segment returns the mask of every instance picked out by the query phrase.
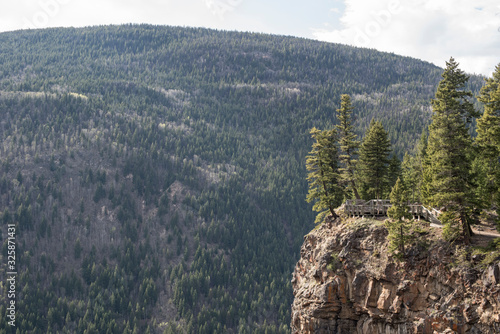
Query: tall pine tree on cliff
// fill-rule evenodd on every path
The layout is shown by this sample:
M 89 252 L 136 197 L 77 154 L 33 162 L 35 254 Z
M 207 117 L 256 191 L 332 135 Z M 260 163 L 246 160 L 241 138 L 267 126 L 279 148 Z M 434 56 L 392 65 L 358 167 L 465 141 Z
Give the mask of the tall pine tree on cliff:
M 411 238 L 409 231 L 410 231 L 410 220 L 413 216 L 409 213 L 408 206 L 408 192 L 403 182 L 398 178 L 390 194 L 390 199 L 392 206 L 388 209 L 387 214 L 391 220 L 386 221 L 386 227 L 388 228 L 389 250 L 398 258 L 404 258 L 405 254 L 405 246 Z
M 352 193 L 356 199 L 361 199 L 356 186 L 355 175 L 355 169 L 357 161 L 356 158 L 359 146 L 359 142 L 356 135 L 353 130 L 352 121 L 351 117 L 353 109 L 351 103 L 350 95 L 344 94 L 341 97 L 341 105 L 340 109 L 337 109 L 337 118 L 339 123 L 336 127 L 339 136 L 340 152 L 339 158 L 341 163 L 341 167 L 339 170 L 341 174 L 341 178 L 346 186 L 346 191 Z
M 337 135 L 335 130 L 327 130 L 321 131 L 313 127 L 310 132 L 312 137 L 315 141 L 312 146 L 312 150 L 306 158 L 306 168 L 309 173 L 307 179 L 309 186 L 309 191 L 306 200 L 309 202 L 314 202 L 313 210 L 319 212 L 314 223 L 321 223 L 329 213 L 335 218 L 339 217 L 333 210 L 341 204 L 344 196 L 343 188 L 340 183 L 339 162 L 337 140 Z
M 484 148 L 488 149 L 490 155 L 491 154 L 496 155 L 500 149 L 500 64 L 498 64 L 492 78 L 486 79 L 486 83 L 482 88 L 478 97 L 478 98 L 484 105 L 484 112 L 477 122 L 477 137 L 476 142 Z
M 466 243 L 470 242 L 471 231 L 469 223 L 470 217 L 470 212 L 474 202 L 470 170 L 471 166 L 471 139 L 467 126 L 477 114 L 469 99 L 472 95 L 471 91 L 463 90 L 469 78 L 458 68 L 458 64 L 452 57 L 447 65 L 437 89 L 435 97 L 432 101 L 433 113 L 432 122 L 429 128 L 429 136 L 424 173 L 429 177 L 424 179 L 425 187 L 428 192 L 424 201 L 433 207 L 444 208 L 444 213 L 439 217 L 444 225 L 443 234 L 447 240 L 452 240 L 461 235 Z
M 478 155 L 474 164 L 474 171 L 478 177 L 476 195 L 481 198 L 484 206 L 495 204 L 498 208 L 500 204 L 500 112 L 500 64 L 498 64 L 492 78 L 486 79 L 486 83 L 482 88 L 478 98 L 484 105 L 484 112 L 477 122 L 477 133 L 476 144 L 478 148 Z
M 381 199 L 386 195 L 390 189 L 390 180 L 389 173 L 391 160 L 389 157 L 391 150 L 391 146 L 387 133 L 380 122 L 372 120 L 369 128 L 361 145 L 360 150 L 358 168 L 357 170 L 360 182 L 360 189 L 362 194 L 362 198 L 367 199 Z

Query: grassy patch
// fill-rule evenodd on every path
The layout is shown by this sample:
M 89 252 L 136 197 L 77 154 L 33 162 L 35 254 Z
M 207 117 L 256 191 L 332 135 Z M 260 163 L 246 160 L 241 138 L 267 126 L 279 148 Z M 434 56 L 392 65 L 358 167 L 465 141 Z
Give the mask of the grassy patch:
M 500 258 L 500 237 L 490 241 L 486 247 L 482 247 L 478 246 L 474 247 L 473 246 L 472 255 L 478 255 L 483 257 L 479 265 L 484 268 L 496 261 Z
M 371 226 L 376 226 L 385 224 L 383 220 L 379 220 L 372 218 L 356 218 L 354 219 L 346 222 L 346 226 L 350 229 L 354 231 L 357 231 L 361 229 L 367 228 Z
M 332 253 L 331 256 L 330 260 L 327 265 L 327 269 L 334 272 L 341 267 L 341 262 L 339 258 L 338 253 Z

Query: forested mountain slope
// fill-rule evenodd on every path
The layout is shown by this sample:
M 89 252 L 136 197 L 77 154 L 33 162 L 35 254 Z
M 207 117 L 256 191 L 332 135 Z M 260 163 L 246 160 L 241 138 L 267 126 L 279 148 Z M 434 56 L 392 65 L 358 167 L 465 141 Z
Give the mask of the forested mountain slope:
M 2 229 L 2 283 L 5 287 L 6 224 L 17 222 L 17 329 L 7 325 L 5 316 L 0 317 L 0 332 L 65 333 L 164 333 L 289 333 L 291 294 L 290 275 L 297 260 L 303 235 L 312 228 L 313 214 L 304 199 L 307 191 L 305 157 L 310 147 L 310 127 L 330 128 L 334 123 L 334 111 L 339 107 L 341 94 L 352 95 L 357 133 L 364 133 L 373 117 L 382 121 L 398 155 L 413 148 L 430 118 L 430 103 L 442 70 L 426 62 L 375 51 L 288 37 L 187 28 L 128 25 L 75 29 L 54 29 L 0 33 L 0 201 Z M 473 91 L 478 91 L 483 81 L 475 76 L 469 81 Z M 7 312 L 2 301 L 0 314 Z

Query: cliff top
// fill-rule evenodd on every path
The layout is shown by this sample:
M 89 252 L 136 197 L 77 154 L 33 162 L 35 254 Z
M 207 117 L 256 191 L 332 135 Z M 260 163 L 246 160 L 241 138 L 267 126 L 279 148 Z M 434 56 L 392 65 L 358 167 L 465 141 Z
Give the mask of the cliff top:
M 499 303 L 500 279 L 499 252 L 494 241 L 495 235 L 487 235 L 490 226 L 484 223 L 477 226 L 473 246 L 459 246 L 443 241 L 440 237 L 441 229 L 429 227 L 429 223 L 423 221 L 414 223 L 411 233 L 415 238 L 407 250 L 406 261 L 397 261 L 388 252 L 387 230 L 383 219 L 341 218 L 336 220 L 328 220 L 306 236 L 301 251 L 301 258 L 297 264 L 292 279 L 295 299 L 292 308 L 292 333 L 399 333 L 497 333 L 500 325 L 500 307 Z M 489 248 L 480 247 L 484 242 L 491 240 Z

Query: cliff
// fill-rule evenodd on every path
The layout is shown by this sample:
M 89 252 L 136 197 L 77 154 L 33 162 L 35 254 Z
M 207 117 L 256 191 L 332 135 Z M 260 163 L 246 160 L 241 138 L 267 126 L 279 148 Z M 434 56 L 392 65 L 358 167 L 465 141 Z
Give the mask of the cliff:
M 387 231 L 382 221 L 362 219 L 352 220 L 329 220 L 305 236 L 300 259 L 296 265 L 292 280 L 294 296 L 291 325 L 293 333 L 405 334 L 410 333 L 500 333 L 500 264 L 494 261 L 490 265 L 481 267 L 485 255 L 475 255 L 469 250 L 454 246 L 439 239 L 440 229 L 427 227 L 423 223 L 414 230 L 417 240 L 408 251 L 407 261 L 399 262 L 393 259 L 387 251 Z

